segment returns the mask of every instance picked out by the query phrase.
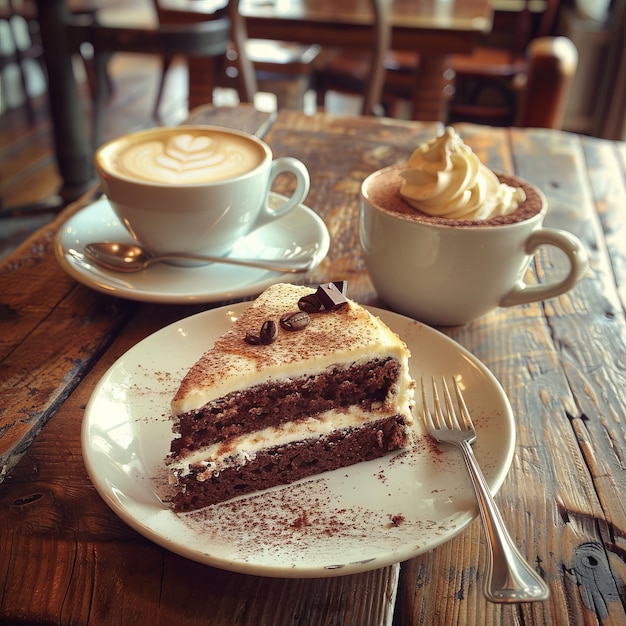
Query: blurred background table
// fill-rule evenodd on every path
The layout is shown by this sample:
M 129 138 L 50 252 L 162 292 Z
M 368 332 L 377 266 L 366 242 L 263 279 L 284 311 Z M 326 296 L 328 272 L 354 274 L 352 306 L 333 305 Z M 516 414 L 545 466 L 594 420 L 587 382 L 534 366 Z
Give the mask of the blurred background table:
M 469 53 L 491 26 L 493 10 L 489 0 L 393 0 L 390 5 L 392 28 L 392 49 L 419 52 L 420 66 L 412 109 L 413 119 L 425 121 L 441 121 L 445 119 L 450 78 L 446 58 L 455 53 Z M 261 2 L 257 0 L 241 0 L 239 10 L 246 20 L 248 35 L 252 38 L 288 41 L 332 47 L 366 47 L 372 44 L 371 26 L 373 19 L 371 0 L 299 0 L 295 2 Z M 219 0 L 160 0 L 160 13 L 167 20 L 202 20 L 215 11 Z M 196 59 L 190 63 L 189 86 L 189 101 L 192 108 L 210 101 L 203 89 L 202 59 Z
M 53 239 L 67 218 L 91 202 L 91 194 L 69 207 L 53 223 L 42 228 L 0 264 L 0 619 L 1 623 L 248 625 L 433 625 L 580 626 L 625 623 L 626 483 L 626 387 L 623 367 L 626 362 L 626 176 L 626 144 L 552 130 L 493 128 L 461 124 L 458 131 L 489 167 L 523 176 L 543 189 L 551 205 L 545 224 L 568 229 L 582 239 L 590 254 L 591 267 L 576 288 L 555 300 L 493 312 L 467 326 L 442 330 L 491 368 L 509 398 L 517 421 L 516 453 L 510 471 L 496 498 L 516 544 L 550 586 L 551 598 L 541 604 L 500 606 L 487 603 L 481 592 L 486 550 L 479 521 L 475 521 L 454 539 L 413 560 L 357 575 L 322 579 L 274 579 L 232 573 L 191 562 L 156 545 L 127 526 L 104 504 L 89 479 L 81 458 L 80 429 L 85 406 L 103 374 L 127 350 L 163 326 L 216 305 L 140 303 L 100 293 L 74 282 L 55 261 Z M 385 165 L 406 159 L 419 142 L 443 130 L 440 124 L 283 111 L 273 115 L 242 106 L 233 108 L 203 108 L 192 113 L 192 120 L 235 127 L 264 136 L 277 156 L 290 155 L 303 159 L 311 171 L 312 188 L 306 203 L 324 219 L 333 240 L 327 259 L 304 279 L 310 284 L 347 279 L 353 299 L 381 307 L 363 264 L 358 239 L 358 191 L 364 176 Z M 563 270 L 566 262 L 557 251 L 542 250 L 528 276 L 531 281 Z

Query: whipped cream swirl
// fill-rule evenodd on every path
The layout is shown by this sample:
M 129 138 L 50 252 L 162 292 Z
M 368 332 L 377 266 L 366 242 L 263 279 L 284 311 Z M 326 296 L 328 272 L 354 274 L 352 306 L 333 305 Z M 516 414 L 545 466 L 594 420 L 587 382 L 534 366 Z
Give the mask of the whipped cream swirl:
M 453 128 L 447 127 L 443 135 L 428 143 L 424 143 L 415 150 L 409 160 L 409 168 L 401 173 L 403 179 L 400 192 L 404 200 L 419 211 L 437 217 L 461 220 L 483 220 L 512 212 L 526 199 L 522 188 L 512 187 L 500 182 L 495 174 L 485 166 L 465 143 Z

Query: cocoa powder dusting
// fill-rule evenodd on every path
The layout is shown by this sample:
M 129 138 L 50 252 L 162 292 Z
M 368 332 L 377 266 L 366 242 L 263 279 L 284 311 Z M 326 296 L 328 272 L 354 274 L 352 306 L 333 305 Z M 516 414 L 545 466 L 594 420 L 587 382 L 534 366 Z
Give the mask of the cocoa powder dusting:
M 415 209 L 403 199 L 400 193 L 402 178 L 399 174 L 406 168 L 405 164 L 386 167 L 382 174 L 375 177 L 370 182 L 367 195 L 371 203 L 386 213 L 399 217 L 408 221 L 428 224 L 445 227 L 479 228 L 487 228 L 507 225 L 528 219 L 541 211 L 544 203 L 542 197 L 536 188 L 527 182 L 517 177 L 503 174 L 497 174 L 500 181 L 514 187 L 523 187 L 527 199 L 515 210 L 507 215 L 498 216 L 485 220 L 459 220 L 432 216 Z

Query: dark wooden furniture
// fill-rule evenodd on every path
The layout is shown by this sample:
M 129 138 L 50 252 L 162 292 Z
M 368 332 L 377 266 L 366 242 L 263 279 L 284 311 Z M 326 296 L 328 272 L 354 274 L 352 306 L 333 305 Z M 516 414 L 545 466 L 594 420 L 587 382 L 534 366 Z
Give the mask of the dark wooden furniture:
M 212 82 L 221 74 L 226 63 L 226 55 L 230 39 L 231 23 L 226 15 L 211 21 L 195 24 L 171 24 L 160 25 L 156 28 L 131 26 L 111 26 L 101 24 L 91 19 L 82 19 L 67 15 L 64 29 L 71 48 L 79 49 L 82 44 L 89 43 L 93 48 L 93 59 L 96 89 L 93 115 L 94 123 L 92 143 L 97 147 L 101 142 L 104 110 L 108 93 L 107 82 L 107 65 L 112 54 L 123 52 L 160 55 L 166 57 L 177 54 L 204 58 L 206 65 L 205 81 Z
M 434 0 L 394 0 L 391 6 L 391 49 L 412 51 L 420 54 L 420 66 L 412 109 L 412 118 L 427 121 L 445 119 L 449 94 L 449 56 L 456 53 L 469 53 L 491 26 L 492 10 L 489 0 L 457 0 L 453 2 Z M 283 40 L 317 44 L 331 48 L 342 47 L 366 48 L 371 45 L 372 26 L 374 19 L 369 0 L 303 0 L 299 2 L 260 3 L 253 0 L 241 0 L 240 11 L 246 18 L 248 33 L 251 38 Z M 215 0 L 162 0 L 162 9 L 173 15 L 185 14 L 200 21 L 206 18 L 207 11 L 214 11 Z M 198 106 L 210 101 L 211 96 L 202 82 L 202 68 L 200 62 L 190 65 L 190 107 Z
M 6 79 L 9 66 L 15 66 L 19 75 L 20 86 L 23 94 L 23 106 L 30 122 L 34 121 L 35 113 L 28 87 L 28 81 L 27 64 L 31 61 L 39 62 L 43 68 L 43 50 L 37 29 L 37 24 L 31 6 L 23 7 L 16 4 L 14 0 L 9 0 L 0 6 L 0 23 L 3 27 L 2 31 L 4 40 L 3 44 L 0 48 L 0 87 L 6 95 L 9 86 Z M 22 40 L 21 34 L 26 35 L 26 40 Z
M 455 93 L 449 104 L 450 121 L 462 120 L 507 126 L 512 124 L 525 114 L 519 112 L 520 95 L 524 89 L 532 62 L 537 61 L 529 46 L 534 39 L 552 36 L 561 0 L 547 0 L 537 12 L 534 0 L 522 0 L 507 7 L 504 2 L 501 10 L 495 12 L 493 30 L 482 38 L 479 44 L 469 53 L 451 55 L 450 66 L 454 73 Z M 547 44 L 543 48 L 542 57 L 551 49 Z M 542 122 L 542 126 L 555 127 L 551 124 Z M 540 68 L 543 62 L 538 60 Z
M 626 144 L 551 130 L 490 128 L 463 124 L 458 129 L 475 152 L 494 169 L 515 172 L 542 188 L 550 204 L 547 225 L 569 229 L 583 240 L 590 254 L 590 270 L 572 292 L 547 302 L 496 311 L 464 327 L 444 329 L 444 333 L 469 350 L 494 372 L 511 402 L 517 427 L 516 457 L 496 498 L 509 528 L 521 550 L 550 585 L 551 599 L 538 605 L 494 606 L 480 593 L 487 549 L 477 520 L 454 539 L 413 560 L 354 576 L 323 579 L 272 579 L 227 572 L 194 563 L 153 544 L 119 520 L 96 493 L 81 459 L 80 432 L 84 409 L 102 374 L 129 348 L 161 327 L 212 305 L 141 304 L 104 295 L 76 283 L 58 266 L 53 253 L 53 235 L 89 198 L 69 207 L 55 222 L 37 232 L 0 265 L 0 622 L 18 623 L 258 626 L 280 624 L 384 626 L 462 626 L 487 623 L 497 626 L 579 626 L 624 623 L 626 512 L 623 495 L 626 491 L 626 395 L 623 366 L 626 356 L 626 216 Z M 329 254 L 323 264 L 304 278 L 310 284 L 347 278 L 354 299 L 380 306 L 365 269 L 358 244 L 358 188 L 364 176 L 377 168 L 406 158 L 418 142 L 442 130 L 439 124 L 280 112 L 276 117 L 244 106 L 224 109 L 204 108 L 193 113 L 193 121 L 237 127 L 264 136 L 276 154 L 300 157 L 311 170 L 312 186 L 307 202 L 326 222 L 333 238 Z M 541 281 L 545 272 L 559 272 L 564 262 L 556 252 L 542 251 L 528 277 Z
M 528 63 L 514 107 L 513 116 L 513 123 L 518 126 L 562 129 L 570 92 L 577 66 L 578 53 L 573 43 L 565 37 L 542 37 L 534 40 L 528 45 Z
M 24 104 L 29 120 L 34 121 L 35 113 L 29 92 L 26 65 L 31 60 L 40 64 L 44 70 L 43 49 L 41 40 L 36 6 L 34 0 L 4 0 L 0 5 L 0 20 L 4 26 L 2 33 L 6 39 L 0 49 L 0 81 L 4 81 L 5 68 L 14 64 L 18 72 L 24 99 Z M 85 17 L 97 22 L 97 15 L 101 6 L 98 0 L 66 0 L 67 11 L 72 15 Z
M 102 119 L 101 110 L 106 94 L 106 63 L 109 55 L 117 51 L 159 54 L 178 53 L 192 56 L 199 55 L 206 57 L 205 80 L 211 80 L 211 76 L 218 71 L 216 64 L 223 62 L 230 36 L 230 24 L 226 18 L 200 24 L 174 25 L 158 28 L 129 28 L 101 25 L 88 17 L 71 15 L 62 0 L 36 0 L 37 11 L 48 77 L 48 96 L 54 136 L 56 159 L 62 181 L 60 193 L 63 200 L 70 201 L 79 197 L 95 182 L 92 161 L 93 150 L 100 136 L 98 125 Z M 72 53 L 84 42 L 90 42 L 95 48 L 94 63 L 98 76 L 94 119 L 97 123 L 92 134 L 89 130 L 72 69 Z
M 205 4 L 206 16 L 214 19 L 223 14 L 230 19 L 232 28 L 226 66 L 221 74 L 214 76 L 214 87 L 227 87 L 236 89 L 241 102 L 252 102 L 258 89 L 275 94 L 278 108 L 288 108 L 302 111 L 304 107 L 304 97 L 312 82 L 313 71 L 321 49 L 317 44 L 301 44 L 296 42 L 253 39 L 248 36 L 245 20 L 239 11 L 239 0 L 229 0 L 225 6 L 219 2 L 212 2 L 213 14 Z M 163 0 L 153 0 L 159 21 L 162 25 L 194 22 L 185 11 L 173 13 L 164 8 Z M 165 57 L 163 69 L 155 106 L 155 115 L 157 114 L 166 74 L 172 57 Z M 197 0 L 188 0 L 192 5 Z M 205 103 L 212 104 L 212 99 Z
M 319 108 L 324 108 L 326 95 L 330 91 L 357 95 L 362 98 L 361 113 L 369 115 L 374 114 L 385 114 L 382 108 L 386 86 L 387 65 L 394 60 L 391 49 L 391 3 L 387 0 L 371 0 L 371 9 L 373 17 L 369 46 L 362 48 L 348 48 L 326 49 L 325 53 L 317 63 L 314 74 L 314 85 Z

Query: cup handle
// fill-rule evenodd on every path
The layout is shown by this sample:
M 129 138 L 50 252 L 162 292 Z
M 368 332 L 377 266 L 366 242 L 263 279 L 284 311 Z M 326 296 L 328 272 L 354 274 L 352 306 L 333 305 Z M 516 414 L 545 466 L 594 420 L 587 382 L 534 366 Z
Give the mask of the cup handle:
M 588 255 L 581 241 L 575 236 L 563 230 L 544 228 L 533 231 L 526 242 L 526 253 L 531 256 L 541 245 L 552 245 L 563 250 L 570 260 L 570 270 L 567 276 L 561 280 L 539 285 L 528 286 L 521 280 L 516 284 L 518 285 L 500 300 L 499 306 L 506 307 L 552 298 L 560 295 L 572 288 L 585 272 L 588 266 Z
M 254 225 L 253 229 L 258 228 L 275 219 L 283 216 L 300 204 L 304 200 L 308 193 L 310 188 L 310 175 L 305 165 L 298 159 L 291 157 L 281 157 L 274 160 L 271 165 L 266 202 L 261 210 Z M 285 201 L 283 205 L 275 209 L 269 207 L 268 199 L 270 190 L 273 182 L 278 175 L 283 173 L 289 173 L 294 175 L 296 179 L 296 188 L 291 196 Z

